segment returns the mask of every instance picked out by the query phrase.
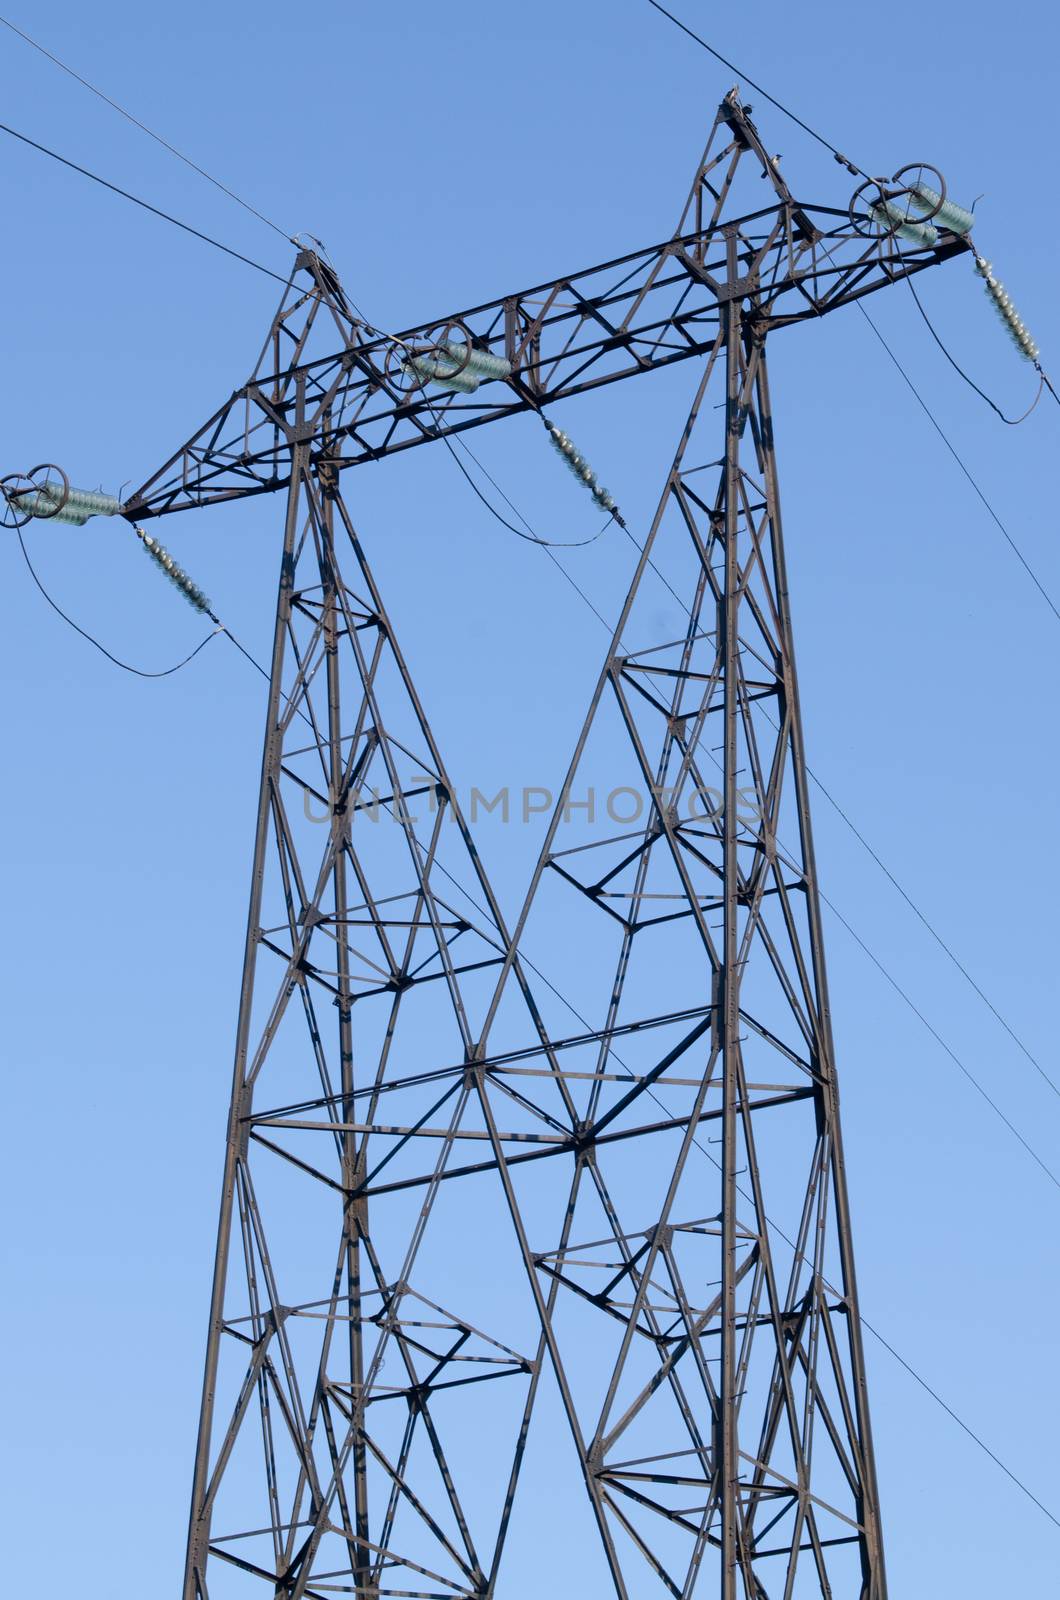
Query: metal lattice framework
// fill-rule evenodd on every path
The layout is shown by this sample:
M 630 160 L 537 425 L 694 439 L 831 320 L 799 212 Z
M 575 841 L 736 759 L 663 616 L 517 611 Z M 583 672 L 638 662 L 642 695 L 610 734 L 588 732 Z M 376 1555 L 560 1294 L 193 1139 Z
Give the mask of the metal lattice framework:
M 502 1557 L 523 1482 L 527 1441 L 546 1378 L 558 1396 L 601 1555 L 601 1593 L 776 1597 L 886 1594 L 766 369 L 767 333 L 835 309 L 969 248 L 945 232 L 930 249 L 793 200 L 734 92 L 722 105 L 676 236 L 662 245 L 385 340 L 362 323 L 327 265 L 303 251 L 254 376 L 125 506 L 130 521 L 283 487 L 288 498 L 184 1600 L 242 1594 L 483 1597 L 520 1592 Z M 694 356 L 703 372 L 563 789 L 651 796 L 633 820 L 559 834 L 571 808 L 560 800 L 520 915 L 509 930 L 490 885 L 339 488 L 342 468 Z M 466 395 L 410 386 L 403 356 L 456 330 L 469 347 L 505 358 L 510 375 Z M 519 953 L 561 922 L 583 957 L 567 1011 Z M 662 572 L 681 609 L 676 634 L 645 595 L 648 571 Z M 728 221 L 746 177 L 771 183 L 771 204 Z M 709 396 L 725 406 L 720 447 Z
M 893 232 L 880 235 L 842 209 L 796 204 L 739 104 L 727 98 L 717 121 L 725 137 L 708 145 L 676 234 L 658 245 L 476 308 L 437 318 L 393 336 L 380 336 L 354 314 L 332 270 L 309 251 L 299 256 L 294 274 L 302 285 L 284 298 L 253 375 L 129 501 L 129 515 L 138 519 L 287 487 L 290 476 L 290 440 L 300 402 L 306 409 L 302 426 L 313 428 L 314 456 L 343 469 L 646 372 L 709 353 L 719 334 L 719 306 L 729 280 L 725 228 L 738 229 L 738 288 L 747 301 L 745 312 L 760 334 L 821 316 L 968 250 L 965 240 L 943 231 L 933 247 L 912 248 Z M 504 358 L 512 369 L 507 383 L 488 385 L 482 395 L 410 393 L 393 360 L 394 344 L 429 347 L 443 329 L 467 329 L 476 348 Z M 731 222 L 722 221 L 739 191 L 736 174 L 747 155 L 770 181 L 773 202 Z M 342 343 L 324 355 L 309 355 L 309 336 L 323 337 L 314 317 L 319 310 Z

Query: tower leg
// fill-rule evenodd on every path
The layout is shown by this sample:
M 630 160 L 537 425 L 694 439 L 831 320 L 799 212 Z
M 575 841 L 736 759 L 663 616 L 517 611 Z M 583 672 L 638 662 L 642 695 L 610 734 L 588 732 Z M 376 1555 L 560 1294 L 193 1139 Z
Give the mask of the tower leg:
M 237 1025 L 235 1057 L 210 1308 L 204 1376 L 195 1459 L 183 1600 L 207 1600 L 206 1571 L 213 1500 L 211 1477 L 211 1449 L 220 1349 L 224 1328 L 226 1289 L 240 1169 L 247 1157 L 247 1066 L 265 870 L 270 845 L 272 798 L 278 782 L 282 754 L 281 715 L 282 684 L 290 619 L 302 483 L 307 457 L 306 446 L 294 446 L 287 501 L 274 630 L 264 744 L 258 802 L 242 982 Z M 236 1410 L 219 1455 L 230 1449 L 242 1418 Z M 252 1391 L 250 1386 L 240 1400 L 245 1407 Z M 252 1377 L 261 1386 L 260 1371 Z
M 471 1186 L 496 1170 L 486 1148 L 550 1154 L 559 1140 L 520 1096 L 486 1112 L 475 1084 L 494 1064 L 475 1048 L 501 966 L 511 969 L 519 1038 L 550 1059 L 551 1048 L 334 475 L 295 441 L 282 554 L 233 1082 L 188 1545 L 184 1600 L 258 1591 L 291 1600 L 337 1590 L 368 1597 L 393 1590 L 484 1597 L 494 1594 L 547 1343 L 531 1304 L 522 1319 L 526 1348 L 512 1349 L 489 1325 L 507 1286 L 527 1297 L 518 1250 L 498 1261 L 472 1227 L 455 1228 L 447 1200 L 456 1178 Z
M 731 233 L 720 328 L 620 619 L 513 940 L 540 949 L 544 930 L 559 928 L 580 956 L 565 992 L 586 1030 L 560 1059 L 578 1139 L 570 1188 L 557 1191 L 551 1242 L 539 1217 L 525 1255 L 554 1295 L 549 1316 L 559 1370 L 570 1372 L 585 1348 L 594 1351 L 594 1380 L 570 1385 L 583 1467 L 604 1510 L 615 1594 L 718 1592 L 728 1600 L 815 1594 L 885 1600 L 886 1587 L 857 1295 L 763 338 L 741 310 L 739 243 Z M 572 821 L 571 801 L 644 795 L 645 810 L 603 829 Z M 695 454 L 723 373 L 724 450 Z M 514 1212 L 530 1210 L 519 1169 L 508 1165 Z M 544 1018 L 554 1040 L 563 1026 L 558 1006 Z M 512 958 L 500 974 L 492 1016 L 503 994 Z

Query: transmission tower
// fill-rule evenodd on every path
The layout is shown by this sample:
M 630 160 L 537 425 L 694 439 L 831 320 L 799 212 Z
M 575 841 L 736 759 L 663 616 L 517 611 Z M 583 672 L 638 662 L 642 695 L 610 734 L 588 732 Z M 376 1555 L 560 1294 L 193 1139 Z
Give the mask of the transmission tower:
M 797 203 L 734 90 L 721 105 L 676 234 L 658 246 L 390 337 L 364 324 L 319 256 L 302 251 L 254 375 L 123 508 L 130 521 L 283 489 L 286 505 L 242 987 L 188 1545 L 184 1600 L 245 1594 L 493 1597 L 523 1592 L 503 1560 L 542 1384 L 555 1385 L 603 1564 L 600 1593 L 885 1599 L 886 1586 L 767 376 L 766 339 L 969 250 L 939 178 L 915 168 L 861 190 L 848 211 Z M 340 488 L 345 468 L 688 359 L 703 369 L 522 910 L 510 926 L 499 908 Z M 581 956 L 565 1005 L 523 957 L 561 924 Z M 571 818 L 594 786 L 619 816 L 605 829 Z M 674 604 L 664 622 L 650 585 L 663 578 Z

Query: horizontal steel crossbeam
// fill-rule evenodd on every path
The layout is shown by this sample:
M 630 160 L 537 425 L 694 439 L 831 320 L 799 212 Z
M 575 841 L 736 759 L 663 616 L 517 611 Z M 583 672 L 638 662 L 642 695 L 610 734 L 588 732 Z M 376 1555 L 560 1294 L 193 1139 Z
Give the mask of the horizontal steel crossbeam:
M 559 400 L 705 354 L 718 338 L 720 307 L 725 304 L 725 240 L 736 232 L 744 271 L 738 286 L 747 321 L 765 331 L 817 318 L 970 249 L 965 239 L 943 233 L 934 247 L 905 244 L 893 237 L 868 237 L 853 226 L 846 212 L 784 200 L 733 222 L 718 222 L 608 262 L 385 336 L 349 312 L 344 345 L 312 360 L 278 361 L 284 346 L 278 335 L 269 341 L 270 359 L 124 504 L 124 515 L 133 521 L 285 488 L 289 482 L 291 446 L 311 440 L 311 458 L 341 470 L 527 411 L 541 412 Z M 409 379 L 402 366 L 409 352 L 429 348 L 453 330 L 475 350 L 508 363 L 508 377 L 483 381 L 473 393 L 451 392 Z M 303 272 L 334 300 L 337 290 L 327 268 L 309 251 L 297 259 L 290 289 L 273 327 L 282 329 L 286 311 L 305 305 L 307 291 L 293 286 Z

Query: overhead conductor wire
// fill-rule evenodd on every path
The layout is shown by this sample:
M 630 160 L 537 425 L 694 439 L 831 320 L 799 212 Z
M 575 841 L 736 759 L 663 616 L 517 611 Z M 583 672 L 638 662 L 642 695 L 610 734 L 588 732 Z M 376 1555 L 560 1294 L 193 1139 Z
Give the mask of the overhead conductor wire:
M 817 142 L 825 148 L 853 175 L 866 178 L 870 176 L 854 163 L 834 145 L 736 65 L 725 57 L 680 19 L 656 0 L 648 0 L 649 4 L 668 19 L 685 34 L 749 85 Z
M 76 632 L 117 667 L 140 678 L 155 679 L 167 677 L 175 673 L 191 662 L 219 632 L 228 632 L 220 622 L 188 655 L 171 667 L 158 671 L 147 671 L 123 661 L 116 656 L 88 631 L 71 618 L 54 599 L 40 578 L 30 558 L 23 540 L 21 529 L 15 529 L 23 558 L 35 585 L 51 609 Z
M 993 506 L 965 461 L 947 434 L 874 320 L 862 303 L 857 301 L 858 308 L 952 457 L 1053 615 L 1055 620 L 1060 624 L 1060 610 L 1048 591 Z
M 967 385 L 974 390 L 1006 425 L 1017 426 L 1026 420 L 1036 408 L 1040 400 L 1046 380 L 1043 370 L 1038 365 L 1039 379 L 1038 390 L 1031 404 L 1019 417 L 1009 418 L 995 402 L 960 366 L 936 330 L 917 293 L 913 280 L 909 277 L 906 282 L 918 310 L 934 341 L 947 361 Z
M 87 168 L 4 123 L 0 123 L 0 131 L 8 135 L 150 213 L 282 284 L 287 285 L 290 277 L 277 272 L 199 229 L 187 223 Z
M 6 27 L 140 130 L 199 175 L 288 242 L 297 243 L 285 230 L 138 118 L 10 20 L 0 14 L 0 24 Z

